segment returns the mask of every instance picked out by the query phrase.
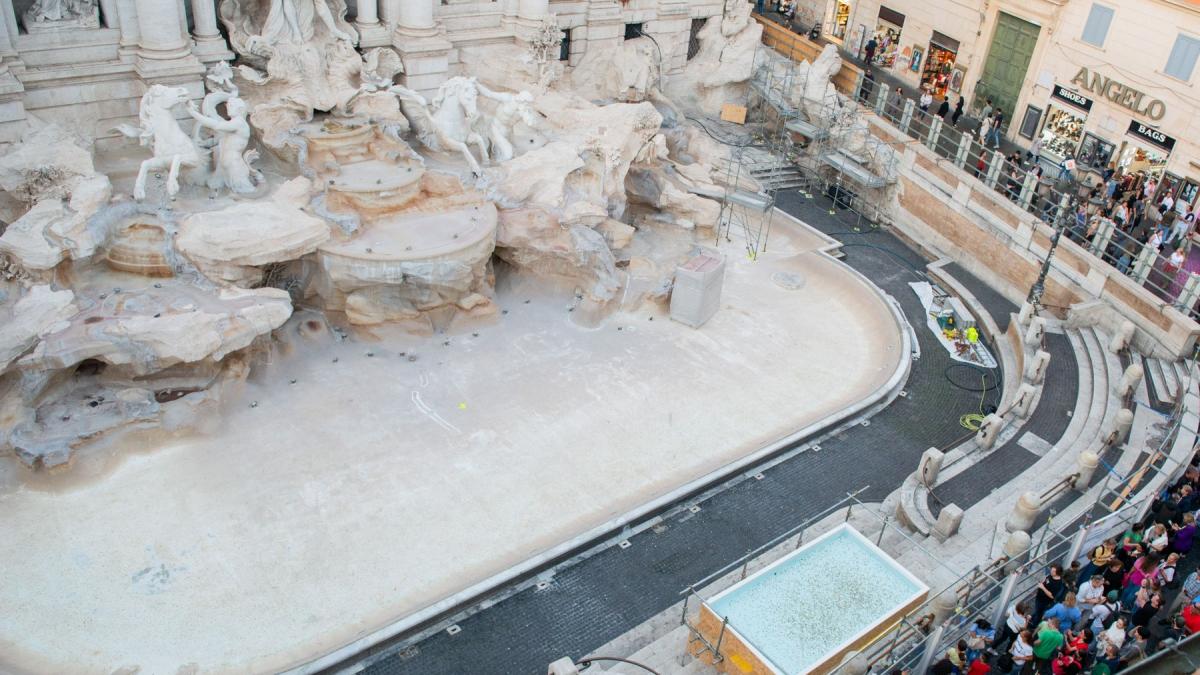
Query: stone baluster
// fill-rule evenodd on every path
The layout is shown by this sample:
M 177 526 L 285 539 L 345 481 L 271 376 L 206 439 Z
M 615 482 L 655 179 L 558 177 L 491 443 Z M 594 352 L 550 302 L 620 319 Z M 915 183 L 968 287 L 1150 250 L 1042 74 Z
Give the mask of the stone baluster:
M 218 27 L 214 0 L 191 0 L 194 27 L 193 36 L 195 43 L 195 52 L 202 62 L 213 62 L 219 60 L 228 60 L 233 58 L 233 54 L 229 51 Z

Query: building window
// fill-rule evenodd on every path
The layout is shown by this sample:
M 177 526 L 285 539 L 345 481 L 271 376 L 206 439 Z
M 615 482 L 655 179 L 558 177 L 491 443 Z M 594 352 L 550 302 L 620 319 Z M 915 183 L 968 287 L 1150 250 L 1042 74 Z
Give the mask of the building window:
M 560 48 L 559 61 L 568 61 L 570 57 L 571 45 L 571 29 L 562 30 L 562 38 L 560 42 Z
M 1084 42 L 1100 47 L 1104 45 L 1115 11 L 1111 8 L 1094 2 L 1083 31 L 1081 38 Z
M 624 40 L 630 40 L 642 37 L 643 33 L 642 31 L 643 27 L 643 23 L 632 23 L 628 24 L 625 24 L 625 31 Z
M 700 49 L 700 43 L 698 37 L 701 30 L 705 25 L 708 19 L 706 18 L 698 18 L 693 20 L 692 18 L 687 56 L 687 60 L 693 59 L 698 53 Z
M 1164 70 L 1166 74 L 1184 81 L 1190 81 L 1200 53 L 1200 39 L 1180 34 L 1177 38 Z

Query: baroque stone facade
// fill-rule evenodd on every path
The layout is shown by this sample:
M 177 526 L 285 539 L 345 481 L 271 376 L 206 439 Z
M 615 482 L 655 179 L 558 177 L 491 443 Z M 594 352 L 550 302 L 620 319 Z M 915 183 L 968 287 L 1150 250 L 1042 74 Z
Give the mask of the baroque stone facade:
M 189 0 L 185 3 L 149 0 L 0 0 L 0 148 L 21 138 L 32 119 L 61 124 L 105 145 L 117 141 L 116 125 L 136 120 L 139 101 L 153 83 L 186 88 L 194 101 L 203 98 L 205 65 L 234 58 L 240 29 L 230 19 L 240 7 L 267 12 L 271 1 Z M 354 31 L 353 41 L 360 52 L 383 46 L 396 51 L 402 63 L 406 87 L 428 96 L 449 78 L 465 48 L 529 41 L 547 15 L 553 15 L 565 38 L 561 55 L 573 65 L 589 50 L 615 47 L 629 35 L 647 34 L 656 40 L 668 73 L 684 68 L 694 21 L 721 14 L 723 1 L 650 0 L 567 2 L 544 0 L 343 0 L 303 0 L 297 5 L 331 7 L 344 15 L 336 18 Z

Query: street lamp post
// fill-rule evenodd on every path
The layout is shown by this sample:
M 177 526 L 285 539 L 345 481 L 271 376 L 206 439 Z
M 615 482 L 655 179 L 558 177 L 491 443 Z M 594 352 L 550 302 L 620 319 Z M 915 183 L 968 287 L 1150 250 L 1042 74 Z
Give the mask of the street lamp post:
M 1041 305 L 1041 300 L 1045 291 L 1045 283 L 1050 270 L 1053 257 L 1072 211 L 1072 198 L 1069 192 L 1064 192 L 1061 198 L 1057 215 L 1052 225 L 1054 232 L 1050 241 L 1050 246 L 1038 276 L 1031 288 L 1026 301 L 1036 307 Z

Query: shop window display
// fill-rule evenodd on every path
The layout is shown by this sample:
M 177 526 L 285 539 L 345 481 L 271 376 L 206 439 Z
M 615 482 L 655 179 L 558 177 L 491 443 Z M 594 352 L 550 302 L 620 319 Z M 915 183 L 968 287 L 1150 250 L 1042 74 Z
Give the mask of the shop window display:
M 1115 149 L 1115 145 L 1090 133 L 1085 133 L 1082 142 L 1079 147 L 1077 158 L 1079 165 L 1086 170 L 1103 171 L 1109 164 Z
M 847 28 L 849 21 L 851 10 L 850 3 L 839 1 L 835 4 L 832 31 L 832 35 L 837 38 L 842 39 L 846 37 Z
M 1131 143 L 1127 143 L 1119 161 L 1119 165 L 1127 173 L 1136 173 L 1140 172 L 1157 180 L 1163 175 L 1169 156 L 1165 153 L 1146 149 Z
M 1063 109 L 1052 106 L 1042 133 L 1043 151 L 1061 158 L 1074 157 L 1081 141 L 1083 128 L 1085 120 Z
M 898 54 L 901 34 L 901 29 L 881 19 L 873 36 L 878 45 L 875 62 L 878 66 L 890 68 L 894 65 Z
M 927 52 L 925 65 L 922 73 L 921 82 L 923 88 L 927 88 L 936 97 L 941 98 L 946 96 L 949 89 L 950 81 L 953 75 L 956 53 L 937 46 L 936 44 L 931 43 Z

